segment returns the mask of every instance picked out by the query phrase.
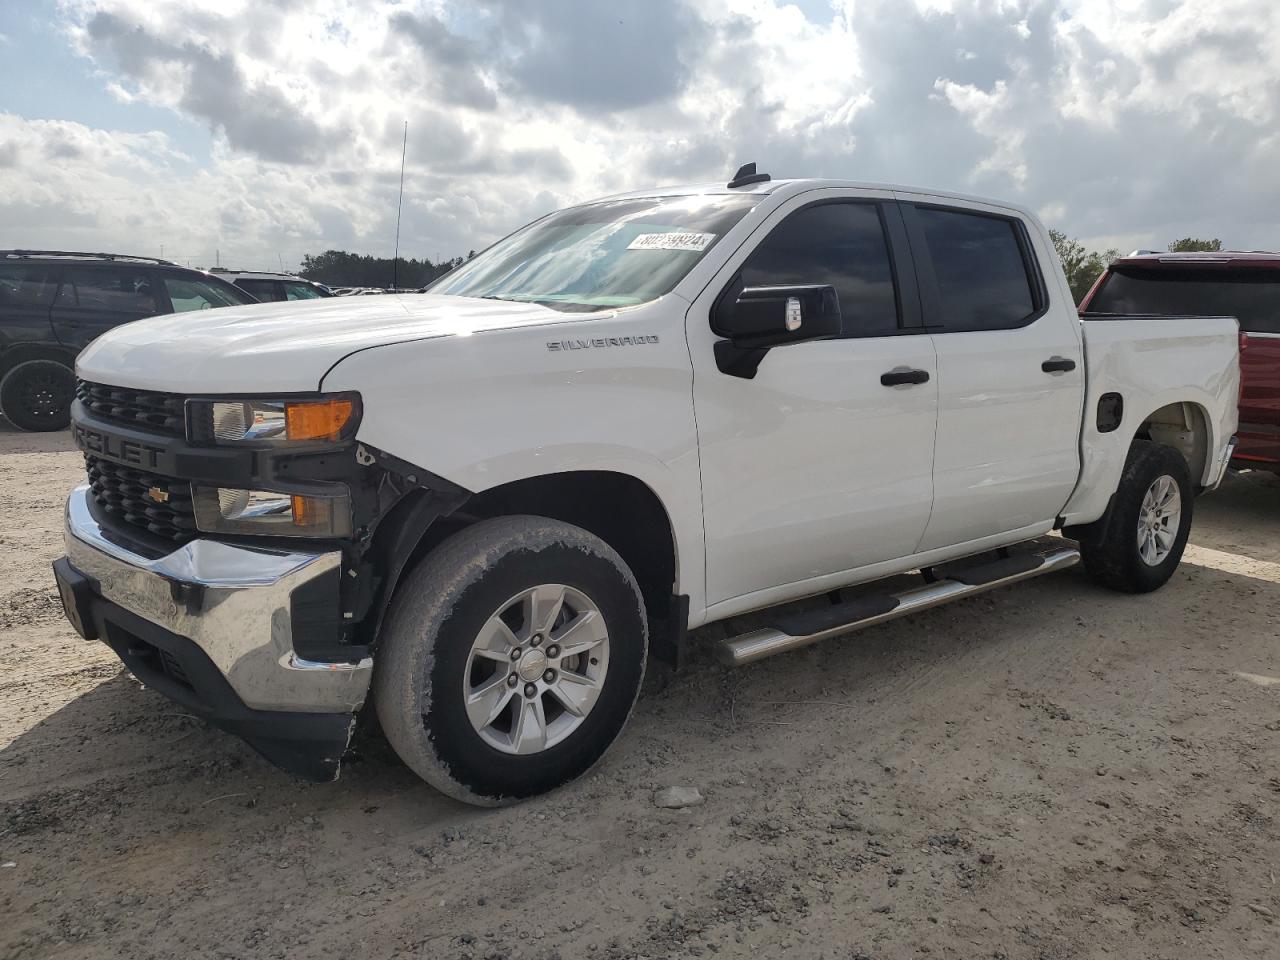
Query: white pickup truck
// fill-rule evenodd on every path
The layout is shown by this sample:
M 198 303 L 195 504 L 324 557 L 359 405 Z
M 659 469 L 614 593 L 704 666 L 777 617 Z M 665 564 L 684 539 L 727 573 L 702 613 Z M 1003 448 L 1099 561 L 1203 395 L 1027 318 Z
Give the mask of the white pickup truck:
M 1080 321 L 1044 226 L 1019 206 L 911 189 L 826 180 L 772 180 L 747 166 L 730 183 L 642 191 L 565 209 L 532 223 L 441 279 L 426 294 L 259 305 L 144 320 L 107 332 L 80 356 L 72 427 L 89 475 L 66 505 L 66 556 L 54 564 L 68 617 L 84 637 L 107 642 L 141 681 L 245 739 L 276 764 L 313 780 L 335 777 L 358 714 L 370 694 L 386 736 L 407 765 L 450 796 L 481 805 L 507 802 L 548 790 L 590 769 L 625 726 L 650 657 L 678 664 L 687 630 L 753 610 L 766 626 L 724 642 L 724 660 L 738 665 L 1077 562 L 1104 586 L 1139 593 L 1164 585 L 1182 556 L 1196 495 L 1217 485 L 1232 451 L 1238 387 L 1238 336 L 1234 319 L 1122 318 Z M 826 593 L 829 605 L 778 605 Z M 900 573 L 920 571 L 918 584 L 903 590 Z

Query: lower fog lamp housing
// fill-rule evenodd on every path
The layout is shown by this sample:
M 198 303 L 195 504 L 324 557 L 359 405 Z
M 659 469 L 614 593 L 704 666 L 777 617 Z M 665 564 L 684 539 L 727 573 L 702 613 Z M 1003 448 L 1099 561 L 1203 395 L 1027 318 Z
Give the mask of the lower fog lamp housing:
M 351 532 L 351 511 L 349 494 L 345 492 L 329 495 L 305 494 L 193 485 L 193 501 L 196 525 L 199 530 L 211 533 L 247 535 L 341 538 L 349 537 Z

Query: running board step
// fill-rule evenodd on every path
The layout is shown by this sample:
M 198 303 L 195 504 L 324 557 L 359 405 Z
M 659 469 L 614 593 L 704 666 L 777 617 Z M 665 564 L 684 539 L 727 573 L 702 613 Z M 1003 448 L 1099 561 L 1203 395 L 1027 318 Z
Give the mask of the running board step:
M 999 587 L 1073 566 L 1080 561 L 1079 550 L 1063 547 L 1046 554 L 1025 554 L 1008 557 L 978 566 L 948 570 L 942 579 L 900 593 L 865 597 L 823 609 L 778 617 L 772 624 L 725 641 L 720 649 L 721 661 L 731 666 L 745 665 L 775 654 L 801 648 L 828 638 L 858 630 Z

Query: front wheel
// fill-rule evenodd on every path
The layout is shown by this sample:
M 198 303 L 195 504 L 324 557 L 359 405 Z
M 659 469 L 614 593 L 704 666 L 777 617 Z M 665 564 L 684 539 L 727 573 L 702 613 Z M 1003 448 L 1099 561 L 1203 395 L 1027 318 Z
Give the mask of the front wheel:
M 46 432 L 64 429 L 70 424 L 70 409 L 75 393 L 75 374 L 69 367 L 55 360 L 39 359 L 19 363 L 0 380 L 0 409 L 11 423 L 23 430 L 35 432 Z
M 1136 593 L 1152 592 L 1167 582 L 1180 562 L 1190 531 L 1193 509 L 1193 492 L 1188 468 L 1184 457 L 1171 447 L 1139 439 L 1132 444 L 1122 476 L 1107 515 L 1095 523 L 1066 532 L 1079 540 L 1085 568 L 1094 580 L 1117 591 Z
M 601 757 L 627 721 L 642 682 L 647 651 L 647 630 L 644 604 L 633 574 L 613 549 L 589 532 L 564 523 L 529 515 L 484 520 L 453 535 L 425 558 L 398 587 L 380 643 L 374 676 L 374 700 L 380 722 L 397 755 L 427 782 L 463 802 L 491 806 L 542 793 L 581 775 Z

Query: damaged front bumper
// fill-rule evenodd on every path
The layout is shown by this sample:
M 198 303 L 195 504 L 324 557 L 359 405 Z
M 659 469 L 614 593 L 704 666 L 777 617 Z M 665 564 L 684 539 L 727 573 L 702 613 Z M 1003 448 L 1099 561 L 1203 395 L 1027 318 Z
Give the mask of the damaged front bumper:
M 320 578 L 330 582 L 342 565 L 339 551 L 234 544 L 199 538 L 164 554 L 115 533 L 95 517 L 87 483 L 73 491 L 66 506 L 65 556 L 53 564 L 68 618 L 83 637 L 105 641 L 138 679 L 212 724 L 242 737 L 271 762 L 301 777 L 318 782 L 335 779 L 370 682 L 373 661 L 367 656 L 352 662 L 318 662 L 300 658 L 294 650 L 294 592 Z

